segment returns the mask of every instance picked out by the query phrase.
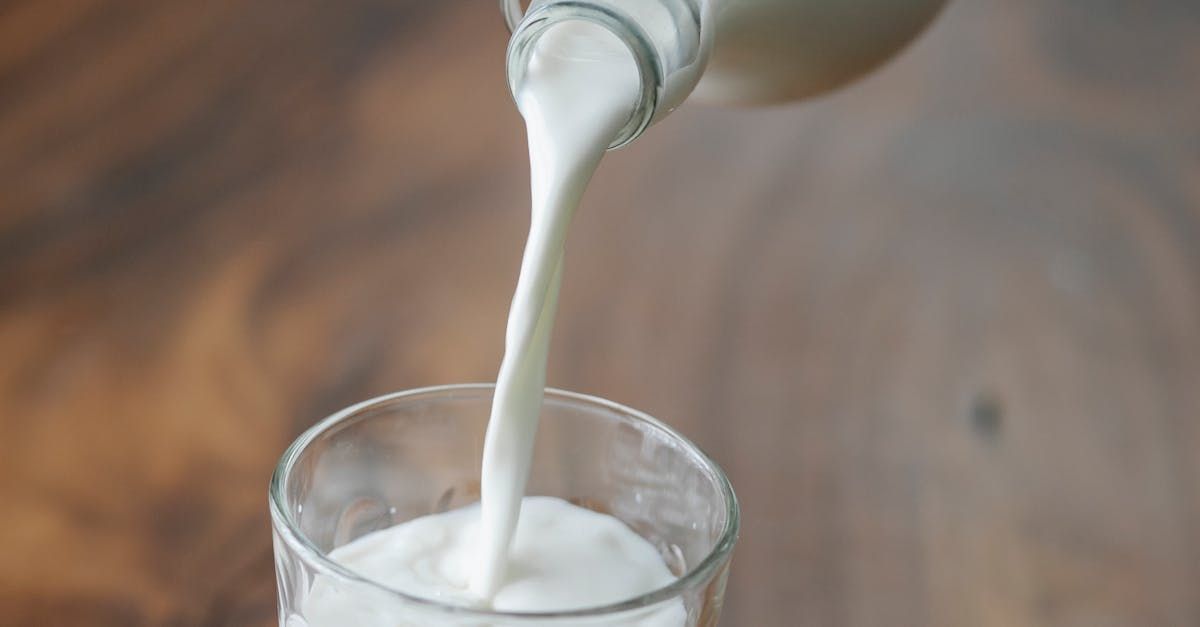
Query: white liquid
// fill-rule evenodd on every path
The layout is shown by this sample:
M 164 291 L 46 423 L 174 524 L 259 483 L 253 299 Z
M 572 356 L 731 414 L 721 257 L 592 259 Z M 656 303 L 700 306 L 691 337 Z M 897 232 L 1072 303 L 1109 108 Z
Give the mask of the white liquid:
M 602 606 L 626 600 L 670 583 L 674 578 L 656 549 L 618 520 L 547 496 L 525 498 L 519 524 L 511 545 L 508 569 L 512 575 L 500 584 L 491 600 L 493 609 L 510 612 L 545 612 Z M 420 518 L 361 537 L 329 554 L 331 558 L 355 572 L 392 589 L 453 605 L 472 605 L 479 601 L 470 591 L 468 581 L 476 564 L 480 520 L 478 505 Z M 447 625 L 445 617 L 433 618 L 417 609 L 400 607 L 385 597 L 342 586 L 329 578 L 318 578 L 304 605 L 305 620 L 312 627 L 394 627 Z M 617 624 L 633 627 L 680 627 L 687 617 L 681 603 L 673 603 L 623 616 Z M 478 624 L 466 619 L 449 624 Z
M 586 186 L 605 151 L 630 116 L 639 90 L 639 72 L 630 52 L 612 33 L 598 26 L 582 22 L 569 22 L 554 26 L 539 39 L 518 98 L 519 108 L 526 121 L 531 165 L 532 216 L 530 230 L 508 322 L 506 344 L 485 443 L 481 476 L 482 540 L 479 566 L 470 585 L 479 598 L 490 598 L 505 577 L 508 552 L 526 486 L 545 381 L 546 361 L 561 279 L 563 247 L 568 225 Z
M 331 557 L 362 576 L 408 594 L 445 603 L 506 611 L 548 611 L 589 608 L 629 600 L 675 580 L 656 548 L 617 519 L 547 497 L 524 497 L 545 381 L 546 361 L 562 272 L 563 247 L 568 226 L 586 186 L 606 150 L 630 116 L 639 90 L 639 74 L 631 54 L 616 37 L 601 27 L 581 22 L 569 22 L 552 27 L 538 42 L 517 104 L 527 124 L 531 166 L 532 210 L 530 230 L 506 331 L 505 348 L 483 454 L 481 505 L 416 519 L 360 538 L 331 552 Z M 317 577 L 304 604 L 305 621 L 313 627 L 356 626 L 377 627 L 446 625 L 445 615 L 432 616 L 365 585 Z M 686 621 L 686 608 L 677 600 L 602 623 L 635 627 L 681 627 Z

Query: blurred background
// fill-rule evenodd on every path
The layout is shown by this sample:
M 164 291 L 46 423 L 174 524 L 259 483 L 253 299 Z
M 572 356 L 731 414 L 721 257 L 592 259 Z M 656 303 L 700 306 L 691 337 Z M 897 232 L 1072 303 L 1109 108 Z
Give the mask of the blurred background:
M 723 624 L 749 626 L 1200 625 L 1200 86 L 1200 7 L 1190 2 L 954 0 L 926 34 L 883 70 L 830 96 L 796 106 L 734 111 L 687 106 L 602 164 L 572 231 L 548 383 L 644 408 L 688 434 L 729 470 L 745 510 Z M 0 571 L 0 623 L 15 625 L 273 625 L 276 618 L 265 483 L 281 451 L 301 431 L 332 410 L 380 393 L 430 384 L 494 379 L 529 215 L 524 131 L 502 78 L 507 31 L 493 2 L 12 0 L 0 6 Z

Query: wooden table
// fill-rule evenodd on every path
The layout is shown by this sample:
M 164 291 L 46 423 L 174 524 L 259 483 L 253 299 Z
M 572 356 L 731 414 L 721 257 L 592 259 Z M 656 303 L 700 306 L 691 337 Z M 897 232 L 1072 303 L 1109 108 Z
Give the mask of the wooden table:
M 883 72 L 807 105 L 750 112 L 685 108 L 604 163 L 573 229 L 549 378 L 552 385 L 603 395 L 652 412 L 686 432 L 725 466 L 743 498 L 745 523 L 723 621 L 726 626 L 1200 625 L 1200 14 L 1193 3 L 956 0 L 923 39 Z M 14 0 L 0 7 L 0 624 L 11 625 L 273 625 L 275 611 L 265 488 L 274 461 L 293 436 L 333 409 L 392 389 L 493 378 L 528 215 L 523 130 L 502 82 L 505 31 L 493 3 L 382 0 L 262 2 Z

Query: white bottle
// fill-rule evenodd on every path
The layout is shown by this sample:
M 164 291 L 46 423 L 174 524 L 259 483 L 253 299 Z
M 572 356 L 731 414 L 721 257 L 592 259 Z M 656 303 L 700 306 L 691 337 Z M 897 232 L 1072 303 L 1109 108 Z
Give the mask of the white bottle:
M 520 0 L 499 0 L 513 34 L 508 53 L 509 86 L 516 94 L 534 42 L 551 25 L 566 20 L 585 20 L 604 26 L 623 40 L 638 61 L 643 88 L 633 116 L 612 147 L 624 146 L 694 93 L 698 99 L 723 104 L 763 104 L 783 102 L 812 96 L 846 83 L 878 66 L 912 40 L 935 16 L 946 0 L 531 0 L 528 11 L 522 12 Z

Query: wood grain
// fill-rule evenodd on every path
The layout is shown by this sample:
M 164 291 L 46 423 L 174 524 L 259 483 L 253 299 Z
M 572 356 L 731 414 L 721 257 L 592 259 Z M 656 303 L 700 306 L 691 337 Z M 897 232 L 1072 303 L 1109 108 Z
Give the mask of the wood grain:
M 747 626 L 1200 625 L 1200 88 L 1200 13 L 1191 2 L 1036 3 L 1030 0 L 958 0 L 902 58 L 848 89 L 802 106 L 754 111 L 682 110 L 603 164 L 573 230 L 549 377 L 552 385 L 599 394 L 651 411 L 688 433 L 728 469 L 744 501 L 745 531 L 736 555 L 724 624 Z M 273 463 L 288 441 L 330 410 L 388 390 L 493 377 L 528 215 L 522 129 L 502 83 L 505 30 L 490 3 L 380 0 L 263 2 L 16 0 L 0 6 L 0 498 L 0 623 L 18 625 L 270 625 L 275 619 L 265 488 Z

